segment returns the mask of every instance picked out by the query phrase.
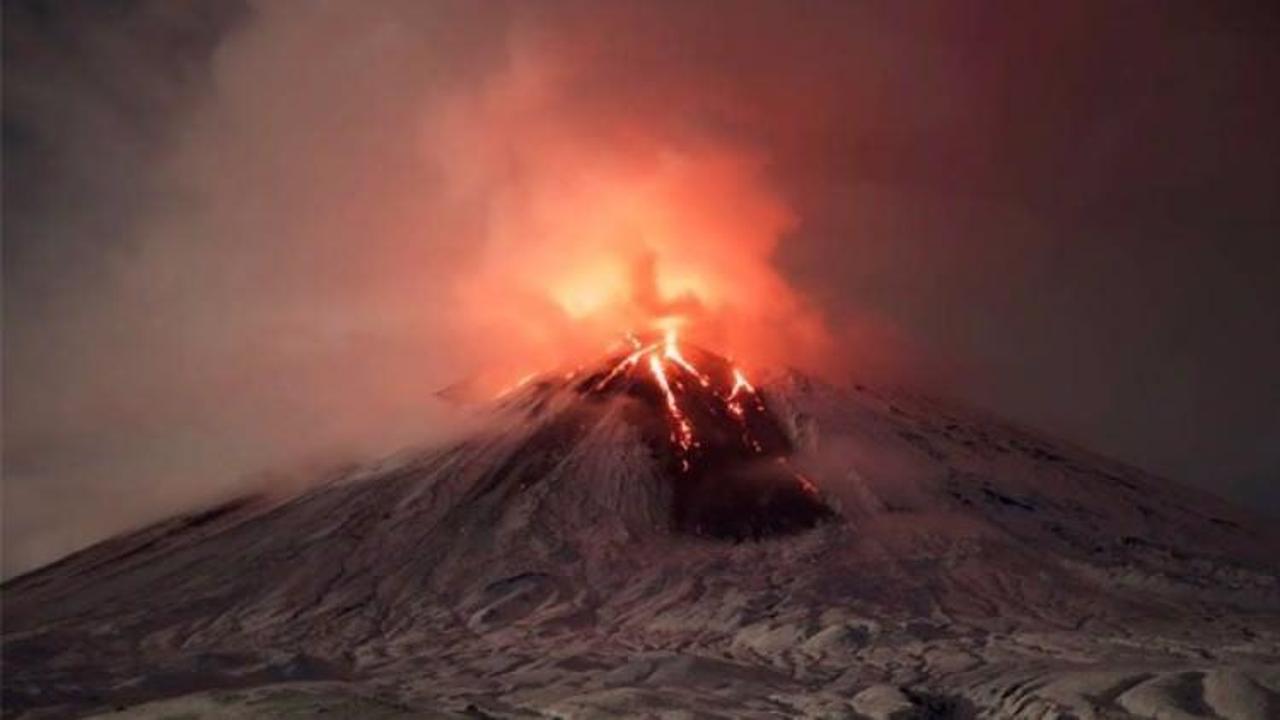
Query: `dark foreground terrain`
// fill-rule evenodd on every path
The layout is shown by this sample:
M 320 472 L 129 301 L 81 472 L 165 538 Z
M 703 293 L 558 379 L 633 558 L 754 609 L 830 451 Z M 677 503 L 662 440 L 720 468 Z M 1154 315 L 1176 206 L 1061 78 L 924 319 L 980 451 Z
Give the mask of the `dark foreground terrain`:
M 1275 533 L 1213 499 L 991 418 L 901 393 L 833 389 L 794 375 L 777 377 L 752 398 L 740 443 L 728 429 L 727 379 L 716 376 L 691 416 L 700 441 L 684 453 L 662 423 L 663 398 L 637 376 L 609 379 L 600 373 L 532 381 L 499 401 L 484 429 L 451 446 L 412 453 L 338 477 L 291 499 L 246 498 L 105 542 L 3 586 L 5 717 L 478 717 L 885 718 L 889 717 L 1280 718 L 1280 552 Z M 673 378 L 689 394 L 692 378 Z

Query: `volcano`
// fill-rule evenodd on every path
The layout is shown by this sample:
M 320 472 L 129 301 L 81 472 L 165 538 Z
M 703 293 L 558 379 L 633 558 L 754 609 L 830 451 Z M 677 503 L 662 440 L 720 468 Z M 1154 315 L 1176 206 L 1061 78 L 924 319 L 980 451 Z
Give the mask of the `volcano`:
M 730 361 L 668 335 L 633 340 L 593 366 L 531 378 L 483 407 L 484 421 L 458 441 L 335 473 L 295 496 L 246 496 L 103 542 L 3 585 L 3 709 L 14 717 L 465 717 L 1276 717 L 1280 715 L 1280 543 L 1276 530 L 1215 499 L 974 410 L 904 391 L 867 387 L 837 388 L 795 372 L 773 373 L 755 384 Z
M 808 529 L 836 514 L 821 501 L 817 488 L 787 461 L 794 449 L 780 422 L 743 373 L 723 358 L 695 347 L 690 355 L 678 342 L 674 330 L 667 331 L 661 339 L 646 343 L 632 337 L 632 350 L 579 380 L 572 374 L 573 391 L 593 401 L 623 397 L 635 400 L 624 412 L 626 423 L 637 430 L 642 440 L 661 459 L 670 488 L 672 527 L 678 531 L 731 539 L 758 538 Z

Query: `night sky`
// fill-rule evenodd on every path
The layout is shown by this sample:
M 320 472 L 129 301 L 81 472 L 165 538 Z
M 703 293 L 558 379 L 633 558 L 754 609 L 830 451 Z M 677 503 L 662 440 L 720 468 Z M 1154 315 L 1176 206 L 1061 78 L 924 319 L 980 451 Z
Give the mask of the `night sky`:
M 643 246 L 666 272 L 679 272 L 676 239 L 561 240 L 582 203 L 555 199 L 599 184 L 623 194 L 661 167 L 674 226 L 723 251 L 744 239 L 739 323 L 722 336 L 796 352 L 767 358 L 813 368 L 834 380 L 901 383 L 968 402 L 1180 482 L 1208 488 L 1268 515 L 1280 514 L 1280 12 L 1274 3 L 423 3 L 414 1 L 314 3 L 26 2 L 4 3 L 4 574 L 25 570 L 114 532 L 223 495 L 263 477 L 389 451 L 437 432 L 446 411 L 428 406 L 435 390 L 501 360 L 554 358 L 542 339 L 575 337 L 571 317 L 522 275 L 554 271 L 563 258 Z M 784 336 L 787 317 L 803 317 L 823 339 L 810 345 Z

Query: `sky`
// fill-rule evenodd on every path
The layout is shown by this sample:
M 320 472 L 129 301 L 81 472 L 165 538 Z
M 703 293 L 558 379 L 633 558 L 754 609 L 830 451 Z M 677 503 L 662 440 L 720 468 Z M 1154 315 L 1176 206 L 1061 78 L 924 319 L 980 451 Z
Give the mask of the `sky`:
M 841 383 L 863 379 L 918 387 L 987 409 L 1180 482 L 1208 488 L 1262 513 L 1280 517 L 1280 128 L 1280 12 L 1267 3 L 749 2 L 113 2 L 14 0 L 3 5 L 4 576 L 10 576 L 119 531 L 262 484 L 286 486 L 341 463 L 447 437 L 458 418 L 434 393 L 455 383 L 495 384 L 585 357 L 621 331 L 676 312 L 696 341 L 760 367 L 795 365 Z

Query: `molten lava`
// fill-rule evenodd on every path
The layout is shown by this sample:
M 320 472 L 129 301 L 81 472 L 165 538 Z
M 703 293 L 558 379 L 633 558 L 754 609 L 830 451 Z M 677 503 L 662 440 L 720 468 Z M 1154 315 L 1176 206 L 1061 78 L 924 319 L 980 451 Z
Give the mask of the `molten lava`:
M 721 356 L 693 346 L 682 345 L 675 326 L 668 317 L 659 331 L 645 336 L 626 335 L 627 344 L 600 363 L 530 382 L 526 379 L 503 395 L 504 407 L 517 407 L 531 419 L 549 411 L 555 414 L 534 442 L 540 446 L 549 437 L 570 438 L 596 422 L 625 422 L 636 430 L 664 471 L 654 476 L 669 487 L 673 529 L 684 533 L 734 540 L 756 539 L 805 530 L 839 516 L 823 499 L 818 487 L 792 465 L 793 445 L 781 418 L 770 408 L 766 397 L 747 377 L 743 370 Z M 560 392 L 573 401 L 563 405 L 547 401 Z
M 821 501 L 817 487 L 792 467 L 788 459 L 793 448 L 782 426 L 743 371 L 716 354 L 690 347 L 682 347 L 675 326 L 668 326 L 662 334 L 644 340 L 629 335 L 630 348 L 578 383 L 579 392 L 591 397 L 623 395 L 641 399 L 635 422 L 669 461 L 675 498 L 676 526 L 688 532 L 740 539 L 805 529 L 834 514 Z
M 680 348 L 676 327 L 668 327 L 660 340 L 645 345 L 635 335 L 627 335 L 634 350 L 617 363 L 593 388 L 597 391 L 603 390 L 619 377 L 625 375 L 643 360 L 662 393 L 669 419 L 671 440 L 679 450 L 682 470 L 689 471 L 688 454 L 699 445 L 694 426 L 681 407 L 680 395 L 684 394 L 689 383 L 694 381 L 702 388 L 709 391 L 722 402 L 725 410 L 744 424 L 743 432 L 746 443 L 758 452 L 763 452 L 763 445 L 752 437 L 745 423 L 744 399 L 751 397 L 757 409 L 764 410 L 754 387 L 738 367 L 730 367 L 733 383 L 726 394 L 715 391 L 711 377 L 700 370 L 684 356 Z

